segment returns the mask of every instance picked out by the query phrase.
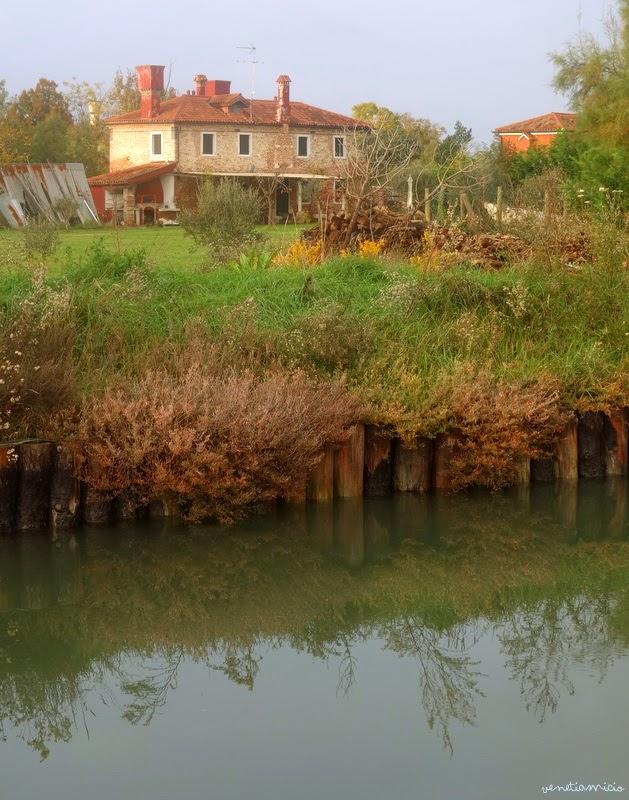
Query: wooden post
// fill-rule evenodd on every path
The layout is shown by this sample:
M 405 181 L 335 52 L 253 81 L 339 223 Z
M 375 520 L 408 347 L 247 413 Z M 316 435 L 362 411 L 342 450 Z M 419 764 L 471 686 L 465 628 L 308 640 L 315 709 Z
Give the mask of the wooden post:
M 306 495 L 306 486 L 304 485 L 294 489 L 286 494 L 284 498 L 284 502 L 291 505 L 301 505 L 305 504 L 307 498 Z M 167 514 L 163 514 L 160 516 L 170 516 Z
M 349 439 L 334 453 L 334 494 L 338 497 L 355 497 L 363 495 L 365 430 L 364 425 L 359 424 L 353 427 Z
M 444 433 L 438 435 L 435 441 L 434 448 L 434 488 L 440 490 L 445 491 L 449 491 L 453 488 L 452 471 L 452 459 L 456 440 L 454 435 L 449 433 Z
M 127 496 L 119 496 L 115 502 L 115 516 L 118 521 L 131 521 L 136 520 L 139 516 L 140 508 L 135 499 Z
M 306 499 L 310 501 L 319 502 L 328 502 L 332 500 L 334 496 L 334 452 L 331 447 L 327 447 L 324 452 L 321 460 L 310 476 L 306 488 Z
M 606 475 L 611 476 L 623 476 L 627 474 L 628 448 L 628 428 L 629 420 L 624 410 L 614 412 L 604 419 L 604 440 L 606 467 Z
M 604 415 L 599 412 L 586 412 L 581 417 L 578 424 L 578 462 L 579 478 L 600 478 L 605 477 L 606 461 L 603 439 Z
M 62 529 L 72 527 L 77 520 L 80 507 L 80 484 L 77 474 L 77 453 L 74 447 L 62 444 L 55 447 L 54 463 L 50 494 L 50 521 L 53 529 Z
M 424 214 L 426 222 L 431 223 L 431 204 L 430 191 L 429 187 L 425 187 L 424 194 Z
M 49 517 L 50 490 L 54 456 L 54 444 L 50 442 L 27 442 L 19 445 L 19 476 L 16 518 L 16 530 L 27 530 L 44 529 L 48 527 Z
M 89 483 L 89 479 L 91 475 L 95 475 L 97 471 L 97 467 L 92 460 L 88 457 L 87 462 L 87 471 L 88 481 L 82 486 L 82 509 L 84 522 L 88 524 L 99 525 L 105 525 L 110 522 L 111 512 L 111 500 L 107 492 L 92 487 Z
M 443 222 L 445 210 L 445 193 L 444 189 L 440 189 L 438 194 L 437 207 L 437 220 L 440 224 Z
M 334 548 L 338 556 L 347 566 L 354 567 L 359 566 L 364 562 L 365 552 L 364 523 L 363 517 L 364 513 L 364 504 L 362 498 L 355 497 L 351 498 L 345 497 L 333 506 L 334 522 Z
M 555 445 L 555 457 L 557 473 L 558 480 L 571 480 L 576 481 L 579 475 L 578 466 L 578 430 L 577 420 L 571 420 L 566 429 Z
M 393 482 L 392 448 L 390 437 L 380 433 L 375 426 L 366 426 L 365 435 L 364 487 L 364 495 L 375 496 L 387 495 L 391 493 Z
M 14 526 L 17 500 L 19 469 L 19 451 L 16 445 L 9 444 L 1 444 L 0 449 L 0 533 L 8 533 L 12 531 Z
M 180 518 L 181 512 L 179 507 L 178 498 L 176 494 L 172 492 L 168 492 L 151 501 L 148 508 L 149 517 L 152 519 L 161 519 L 165 518 L 174 519 Z
M 432 487 L 433 441 L 425 438 L 419 438 L 413 447 L 407 446 L 397 439 L 394 445 L 394 491 L 405 492 L 409 491 L 427 493 Z
M 503 227 L 502 226 L 503 220 L 503 191 L 502 186 L 497 186 L 496 203 L 496 222 L 499 228 Z
M 523 458 L 515 465 L 514 472 L 514 485 L 524 486 L 530 484 L 531 476 L 531 460 L 528 458 Z
M 530 463 L 530 478 L 533 483 L 553 483 L 557 477 L 557 464 L 554 458 L 542 458 L 538 459 L 532 459 Z
M 413 207 L 413 179 L 410 175 L 407 180 L 407 208 L 410 209 Z

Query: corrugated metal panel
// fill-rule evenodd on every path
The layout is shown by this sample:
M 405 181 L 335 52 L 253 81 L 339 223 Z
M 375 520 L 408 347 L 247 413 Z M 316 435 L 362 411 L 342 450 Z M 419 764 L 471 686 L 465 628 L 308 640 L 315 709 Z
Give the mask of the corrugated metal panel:
M 67 164 L 19 164 L 0 166 L 0 223 L 15 228 L 25 225 L 29 217 L 42 216 L 53 222 L 62 223 L 66 221 L 56 207 L 60 201 L 68 199 L 76 203 L 76 215 L 81 222 L 99 222 L 83 165 L 75 163 Z

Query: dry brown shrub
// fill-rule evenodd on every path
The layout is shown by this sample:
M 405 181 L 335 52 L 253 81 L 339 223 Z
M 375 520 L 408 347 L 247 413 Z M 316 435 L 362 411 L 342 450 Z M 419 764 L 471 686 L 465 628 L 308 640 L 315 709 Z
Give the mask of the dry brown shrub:
M 53 290 L 43 284 L 43 275 L 35 274 L 32 293 L 11 309 L 0 315 L 0 439 L 12 440 L 29 435 L 40 435 L 48 423 L 48 418 L 73 402 L 76 391 L 76 375 L 73 357 L 75 329 L 69 315 L 69 298 L 66 292 Z
M 348 427 L 360 414 L 359 404 L 340 382 L 316 382 L 301 373 L 287 373 L 276 369 L 258 377 L 249 371 L 241 372 L 213 369 L 210 353 L 206 362 L 187 366 L 181 371 L 166 369 L 149 371 L 136 381 L 108 389 L 101 395 L 85 400 L 74 426 L 83 455 L 82 476 L 94 487 L 144 503 L 164 495 L 175 495 L 189 519 L 214 518 L 224 522 L 237 518 L 248 506 L 282 496 L 303 486 L 308 474 L 317 463 L 326 444 L 343 441 Z
M 565 428 L 570 415 L 561 407 L 557 386 L 549 379 L 543 379 L 533 384 L 492 383 L 488 378 L 482 376 L 473 381 L 458 386 L 450 400 L 452 409 L 451 426 L 455 441 L 452 458 L 453 490 L 473 485 L 481 485 L 496 489 L 513 483 L 522 459 L 542 457 L 548 454 L 551 444 Z

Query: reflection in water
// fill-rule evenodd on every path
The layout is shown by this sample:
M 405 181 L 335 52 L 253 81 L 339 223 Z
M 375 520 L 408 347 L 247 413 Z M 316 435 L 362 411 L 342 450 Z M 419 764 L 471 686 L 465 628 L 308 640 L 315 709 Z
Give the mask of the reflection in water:
M 279 509 L 274 515 L 250 520 L 238 530 L 117 527 L 110 531 L 85 531 L 55 541 L 35 536 L 0 542 L 0 733 L 24 740 L 45 759 L 53 742 L 66 742 L 97 723 L 101 705 L 118 708 L 120 717 L 132 725 L 149 725 L 173 698 L 182 665 L 190 660 L 253 692 L 265 652 L 285 648 L 337 665 L 339 694 L 348 694 L 359 681 L 362 646 L 371 641 L 412 664 L 417 676 L 417 703 L 447 751 L 453 751 L 452 724 L 474 726 L 478 705 L 492 688 L 476 650 L 487 636 L 498 642 L 508 676 L 517 683 L 524 706 L 540 722 L 556 711 L 561 698 L 575 693 L 574 669 L 584 666 L 603 681 L 612 663 L 626 653 L 629 636 L 629 597 L 623 587 L 629 574 L 627 483 L 617 482 L 535 487 L 530 492 L 424 497 L 405 495 L 366 502 L 347 500 L 329 506 Z

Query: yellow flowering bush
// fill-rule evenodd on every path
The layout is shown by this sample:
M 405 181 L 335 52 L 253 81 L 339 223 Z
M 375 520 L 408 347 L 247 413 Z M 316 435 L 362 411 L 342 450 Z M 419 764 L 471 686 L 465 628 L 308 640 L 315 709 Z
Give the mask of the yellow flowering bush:
M 287 249 L 276 254 L 273 260 L 273 264 L 277 266 L 312 266 L 321 263 L 321 241 L 310 243 L 300 239 L 291 243 Z
M 360 242 L 358 249 L 358 254 L 365 257 L 375 257 L 381 254 L 385 243 L 383 238 L 376 240 L 364 240 Z

